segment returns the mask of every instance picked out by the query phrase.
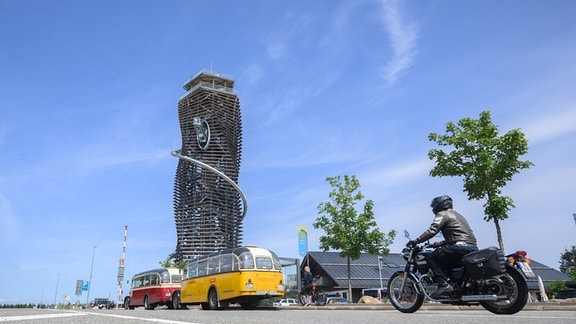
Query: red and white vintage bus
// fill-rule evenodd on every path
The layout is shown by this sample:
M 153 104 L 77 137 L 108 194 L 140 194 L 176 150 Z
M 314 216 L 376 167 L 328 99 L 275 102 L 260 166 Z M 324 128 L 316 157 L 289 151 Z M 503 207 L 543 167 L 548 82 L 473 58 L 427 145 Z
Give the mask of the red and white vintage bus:
M 149 310 L 157 307 L 166 305 L 170 309 L 174 308 L 173 297 L 175 291 L 179 291 L 182 278 L 182 273 L 180 269 L 176 268 L 160 268 L 139 273 L 133 276 L 130 287 L 130 295 L 124 298 L 124 309 L 132 309 L 141 306 Z

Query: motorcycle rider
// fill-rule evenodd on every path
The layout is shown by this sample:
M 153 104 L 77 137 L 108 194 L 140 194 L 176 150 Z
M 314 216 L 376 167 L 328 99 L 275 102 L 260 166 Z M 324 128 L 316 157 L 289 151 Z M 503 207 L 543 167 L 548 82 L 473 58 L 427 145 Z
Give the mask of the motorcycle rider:
M 312 289 L 314 278 L 310 270 L 309 266 L 305 266 L 304 269 L 303 288 L 303 292 L 305 292 L 308 296 L 305 306 L 309 306 L 311 304 L 312 300 Z
M 478 250 L 476 238 L 466 219 L 460 214 L 453 209 L 453 203 L 452 198 L 446 195 L 433 198 L 430 206 L 435 216 L 432 223 L 428 229 L 415 239 L 408 242 L 406 247 L 413 247 L 418 244 L 428 240 L 435 236 L 438 232 L 442 232 L 445 241 L 435 244 L 435 246 L 441 245 L 428 255 L 426 259 L 428 265 L 434 274 L 434 278 L 438 284 L 438 288 L 430 297 L 437 298 L 446 293 L 454 292 L 454 289 L 448 280 L 443 268 L 449 268 L 457 265 L 461 262 L 461 258 L 468 253 Z

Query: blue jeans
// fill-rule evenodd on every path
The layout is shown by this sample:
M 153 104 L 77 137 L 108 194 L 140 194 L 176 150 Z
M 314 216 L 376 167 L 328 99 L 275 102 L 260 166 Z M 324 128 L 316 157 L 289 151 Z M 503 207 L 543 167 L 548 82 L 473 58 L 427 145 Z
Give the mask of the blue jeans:
M 426 257 L 427 263 L 437 279 L 444 281 L 448 281 L 444 270 L 445 269 L 453 268 L 461 265 L 461 260 L 463 256 L 478 249 L 474 247 L 463 246 L 459 245 L 443 245 L 435 250 Z

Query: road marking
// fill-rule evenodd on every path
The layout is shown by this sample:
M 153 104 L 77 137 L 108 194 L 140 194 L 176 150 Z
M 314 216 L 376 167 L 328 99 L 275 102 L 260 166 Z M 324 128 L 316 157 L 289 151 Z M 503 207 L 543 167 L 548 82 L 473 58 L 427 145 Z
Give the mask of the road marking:
M 140 317 L 123 315 L 109 314 L 100 313 L 86 312 L 82 312 L 81 314 L 91 315 L 104 316 L 124 319 L 128 319 L 135 320 L 153 322 L 157 323 L 176 324 L 198 324 L 200 323 L 186 322 L 179 321 L 154 318 L 144 318 Z
M 13 321 L 32 320 L 43 319 L 54 318 L 69 317 L 80 316 L 84 316 L 87 314 L 83 313 L 61 313 L 57 314 L 53 314 L 33 315 L 9 316 L 5 317 L 0 317 L 0 322 Z
M 0 322 L 18 321 L 31 320 L 46 319 L 55 318 L 62 318 L 80 316 L 89 316 L 89 315 L 110 317 L 133 320 L 152 322 L 158 323 L 171 324 L 198 324 L 200 323 L 187 322 L 154 318 L 144 318 L 140 317 L 123 315 L 111 314 L 107 314 L 91 312 L 80 312 L 72 311 L 70 312 L 53 314 L 31 315 L 9 316 L 0 317 Z

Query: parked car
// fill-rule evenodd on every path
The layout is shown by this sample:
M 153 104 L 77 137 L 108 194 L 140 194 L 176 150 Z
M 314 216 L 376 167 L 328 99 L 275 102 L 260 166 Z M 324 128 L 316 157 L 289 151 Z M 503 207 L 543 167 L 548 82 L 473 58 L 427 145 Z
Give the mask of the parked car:
M 110 309 L 115 308 L 115 303 L 107 298 L 95 298 L 93 304 L 92 302 L 92 307 L 96 307 L 100 309 Z
M 347 304 L 349 303 L 347 299 L 342 297 L 328 297 L 327 300 L 326 304 Z
M 259 300 L 257 306 L 259 308 L 264 308 L 273 307 L 273 302 L 269 299 L 261 299 L 263 300 Z
M 273 305 L 275 307 L 298 306 L 299 304 L 297 300 L 292 298 L 287 298 L 285 299 L 281 299 L 274 302 Z
M 555 295 L 555 299 L 561 299 L 576 298 L 576 289 L 568 288 L 570 289 L 565 289 L 560 291 Z

